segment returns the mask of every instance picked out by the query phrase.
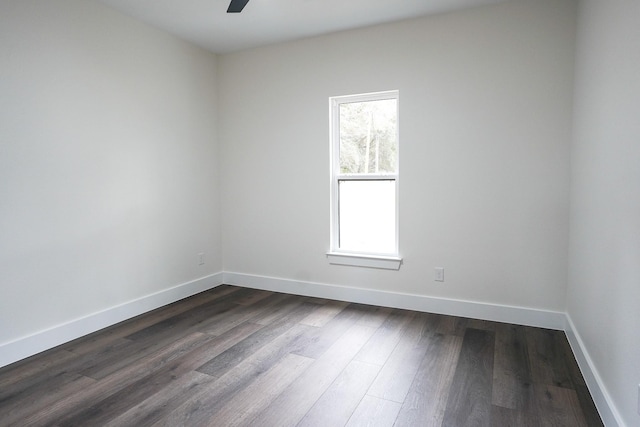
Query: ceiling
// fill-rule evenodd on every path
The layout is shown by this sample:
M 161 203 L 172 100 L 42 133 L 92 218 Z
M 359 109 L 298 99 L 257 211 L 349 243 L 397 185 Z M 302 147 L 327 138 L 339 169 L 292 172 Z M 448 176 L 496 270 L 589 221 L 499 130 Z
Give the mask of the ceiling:
M 241 13 L 226 14 L 229 0 L 97 0 L 126 14 L 169 32 L 215 53 L 226 53 L 254 47 L 312 36 L 426 15 L 450 11 L 468 7 L 499 2 L 505 0 L 251 0 Z

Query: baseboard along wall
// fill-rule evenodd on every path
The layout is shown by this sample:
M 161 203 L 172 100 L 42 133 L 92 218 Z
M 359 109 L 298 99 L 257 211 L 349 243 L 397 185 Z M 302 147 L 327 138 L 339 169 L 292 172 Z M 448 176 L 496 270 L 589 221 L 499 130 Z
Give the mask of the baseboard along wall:
M 334 285 L 267 277 L 225 272 L 223 276 L 224 283 L 233 285 L 321 298 L 325 298 L 350 302 L 404 309 L 501 322 L 559 330 L 563 330 L 565 325 L 565 313 L 519 307 L 433 297 Z
M 610 396 L 581 338 L 576 329 L 570 316 L 566 313 L 566 318 L 565 333 L 586 383 L 605 426 L 625 427 L 625 424 Z
M 566 313 L 521 307 L 433 297 L 286 279 L 230 272 L 220 272 L 179 285 L 48 329 L 20 339 L 0 345 L 0 367 L 5 366 L 96 331 L 206 290 L 225 284 L 264 290 L 365 304 L 412 310 L 559 330 L 564 330 L 595 403 L 606 427 L 625 427 L 570 318 Z
M 0 345 L 0 368 L 10 364 L 107 327 L 193 295 L 222 284 L 223 274 L 217 273 L 178 285 L 89 315 L 61 324 L 22 338 Z

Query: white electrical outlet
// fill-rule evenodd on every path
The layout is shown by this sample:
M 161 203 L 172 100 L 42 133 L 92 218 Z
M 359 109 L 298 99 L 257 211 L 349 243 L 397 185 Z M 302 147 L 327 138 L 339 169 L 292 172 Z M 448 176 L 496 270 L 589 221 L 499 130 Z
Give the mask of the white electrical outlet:
M 198 265 L 202 265 L 205 264 L 204 253 L 199 253 L 198 256 Z
M 436 267 L 435 270 L 434 279 L 435 281 L 444 282 L 444 268 L 440 267 Z

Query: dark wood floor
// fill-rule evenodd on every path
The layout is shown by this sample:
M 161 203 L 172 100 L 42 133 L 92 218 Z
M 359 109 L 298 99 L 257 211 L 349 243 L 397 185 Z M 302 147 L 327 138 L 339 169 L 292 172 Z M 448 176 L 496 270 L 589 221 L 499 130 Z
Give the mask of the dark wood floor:
M 234 425 L 279 426 L 602 426 L 601 422 L 563 333 L 558 331 L 295 296 L 228 286 L 222 286 L 122 323 L 9 366 L 0 370 L 0 425 L 112 426 L 230 426 Z

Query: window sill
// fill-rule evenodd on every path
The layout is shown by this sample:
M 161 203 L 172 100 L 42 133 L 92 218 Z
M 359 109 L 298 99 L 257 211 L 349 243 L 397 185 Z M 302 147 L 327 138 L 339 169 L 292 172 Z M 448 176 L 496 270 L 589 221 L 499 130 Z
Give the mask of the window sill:
M 332 252 L 327 253 L 327 258 L 330 264 L 341 265 L 354 266 L 372 268 L 394 270 L 399 270 L 400 266 L 402 263 L 402 258 L 389 256 L 364 255 L 348 254 Z

